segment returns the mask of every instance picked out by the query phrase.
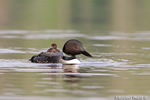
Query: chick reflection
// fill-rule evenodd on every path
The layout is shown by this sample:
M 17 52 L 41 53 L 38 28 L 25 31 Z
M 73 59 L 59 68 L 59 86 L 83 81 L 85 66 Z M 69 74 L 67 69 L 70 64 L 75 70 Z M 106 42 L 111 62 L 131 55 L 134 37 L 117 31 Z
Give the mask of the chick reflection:
M 63 72 L 65 73 L 64 76 L 64 81 L 69 82 L 79 82 L 80 80 L 78 72 L 79 74 L 79 66 L 77 65 L 63 65 Z

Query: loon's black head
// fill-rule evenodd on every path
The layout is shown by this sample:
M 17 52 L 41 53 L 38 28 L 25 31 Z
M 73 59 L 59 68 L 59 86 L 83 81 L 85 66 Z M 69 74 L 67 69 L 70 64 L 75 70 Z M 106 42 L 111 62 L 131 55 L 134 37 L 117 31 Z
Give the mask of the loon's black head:
M 70 40 L 69 40 L 65 43 L 63 48 L 63 52 L 69 55 L 76 56 L 74 55 L 82 54 L 89 57 L 93 57 L 86 51 L 85 51 L 82 44 L 79 40 L 72 39 Z

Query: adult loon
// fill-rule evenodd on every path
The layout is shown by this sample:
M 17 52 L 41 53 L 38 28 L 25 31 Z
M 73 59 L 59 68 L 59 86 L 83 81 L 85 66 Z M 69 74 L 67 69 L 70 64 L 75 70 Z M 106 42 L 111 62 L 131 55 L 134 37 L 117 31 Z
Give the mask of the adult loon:
M 61 52 L 61 51 L 57 49 L 57 45 L 54 43 L 52 44 L 50 49 L 47 50 L 47 52 L 41 52 L 40 54 L 32 56 L 33 57 L 29 60 L 32 62 L 37 63 L 55 63 L 70 64 L 79 64 L 81 63 L 79 59 L 75 56 L 81 54 L 82 54 L 89 57 L 92 57 L 92 55 L 91 55 L 86 51 L 84 49 L 82 43 L 78 40 L 74 39 L 70 39 L 72 40 L 69 40 L 65 43 L 63 48 L 63 52 Z M 71 55 L 71 57 L 68 57 L 64 55 L 64 53 L 68 55 Z

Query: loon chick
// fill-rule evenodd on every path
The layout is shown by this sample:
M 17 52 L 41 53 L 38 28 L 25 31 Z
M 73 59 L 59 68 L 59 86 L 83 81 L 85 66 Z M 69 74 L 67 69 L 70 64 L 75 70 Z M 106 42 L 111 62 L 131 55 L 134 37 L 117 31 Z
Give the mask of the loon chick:
M 59 52 L 61 51 L 57 49 L 57 46 L 54 42 L 52 45 L 51 43 L 51 48 L 46 51 L 48 52 Z

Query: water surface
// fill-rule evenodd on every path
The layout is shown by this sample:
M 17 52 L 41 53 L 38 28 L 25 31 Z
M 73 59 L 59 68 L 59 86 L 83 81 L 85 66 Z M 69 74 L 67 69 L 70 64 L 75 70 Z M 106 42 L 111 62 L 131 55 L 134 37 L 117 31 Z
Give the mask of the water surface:
M 112 32 L 107 35 L 102 35 L 98 34 L 92 35 L 88 35 L 76 30 L 41 30 L 37 31 L 21 30 L 1 30 L 0 33 L 0 95 L 0 99 L 5 100 L 18 100 L 35 99 L 39 100 L 43 99 L 48 100 L 56 100 L 61 98 L 63 100 L 67 99 L 71 100 L 75 100 L 76 98 L 84 100 L 84 99 L 93 100 L 108 100 L 112 99 L 118 95 L 143 95 L 150 96 L 150 86 L 149 88 L 150 80 L 150 65 L 149 61 L 150 55 L 150 45 L 149 47 L 150 40 L 148 37 L 150 33 L 149 31 L 145 32 L 138 32 L 133 34 L 125 33 Z M 46 51 L 50 46 L 52 42 L 58 44 L 58 48 L 62 49 L 64 43 L 70 38 L 74 38 L 79 40 L 83 43 L 86 50 L 93 55 L 93 58 L 89 58 L 82 55 L 77 56 L 79 57 L 82 63 L 79 65 L 73 65 L 51 64 L 38 64 L 29 62 L 28 60 L 31 56 L 40 53 L 38 52 Z M 66 33 L 62 35 L 61 33 Z

